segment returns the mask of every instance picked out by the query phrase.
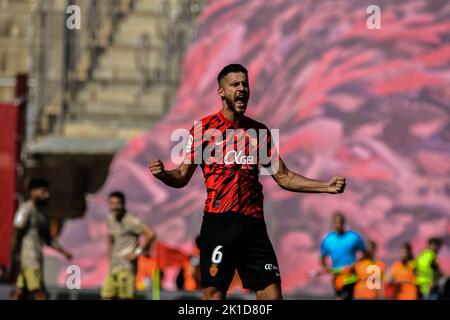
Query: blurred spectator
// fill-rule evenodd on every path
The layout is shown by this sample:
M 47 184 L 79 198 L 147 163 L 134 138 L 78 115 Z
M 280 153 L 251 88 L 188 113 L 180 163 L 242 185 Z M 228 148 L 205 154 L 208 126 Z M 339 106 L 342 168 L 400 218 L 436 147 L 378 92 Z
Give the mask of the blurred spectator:
M 354 299 L 360 299 L 371 300 L 383 298 L 383 284 L 385 269 L 384 263 L 376 259 L 376 250 L 377 246 L 374 241 L 367 241 L 366 250 L 362 259 L 355 264 L 355 272 L 358 278 L 358 282 L 356 283 L 354 293 Z M 369 286 L 372 283 L 374 287 Z M 373 279 L 375 277 L 380 277 L 376 279 Z M 373 283 L 372 279 L 376 280 Z
M 416 264 L 410 243 L 404 242 L 400 250 L 400 260 L 396 261 L 392 266 L 390 270 L 388 284 L 387 286 L 392 290 L 392 295 L 388 297 L 397 300 L 414 300 L 418 299 L 418 288 L 416 283 L 415 268 Z
M 437 260 L 437 256 L 442 245 L 442 240 L 439 238 L 432 238 L 428 240 L 428 246 L 425 250 L 421 252 L 417 258 L 416 262 L 417 266 L 416 267 L 417 283 L 420 290 L 420 294 L 422 299 L 430 299 L 434 300 L 438 298 L 437 295 L 437 281 L 441 278 L 442 274 Z
M 191 254 L 185 261 L 182 265 L 180 271 L 176 280 L 177 282 L 177 288 L 181 290 L 190 291 L 190 292 L 200 290 L 201 287 L 200 282 L 200 253 L 199 249 L 200 241 L 200 236 L 198 235 L 195 239 L 195 246 L 192 250 Z
M 338 212 L 332 217 L 332 224 L 334 231 L 328 234 L 323 240 L 321 246 L 321 263 L 326 272 L 334 275 L 334 283 L 336 299 L 341 300 L 350 300 L 353 298 L 354 288 L 357 278 L 354 272 L 354 265 L 356 261 L 356 256 L 357 252 L 363 252 L 366 250 L 364 242 L 359 234 L 351 230 L 346 230 L 346 218 L 342 213 Z M 332 262 L 332 269 L 327 264 L 327 257 L 330 257 Z
M 35 300 L 47 300 L 48 297 L 44 282 L 43 261 L 44 263 L 43 246 L 46 245 L 54 249 L 61 254 L 68 260 L 72 260 L 72 254 L 64 249 L 60 244 L 56 236 L 56 229 L 51 226 L 51 222 L 48 212 L 48 204 L 50 196 L 49 182 L 44 178 L 33 178 L 28 184 L 29 199 L 20 205 L 15 215 L 14 222 L 14 229 L 11 242 L 11 259 L 12 263 L 10 273 L 15 276 L 17 276 L 16 287 L 11 295 L 11 299 L 16 300 L 25 300 L 30 293 Z
M 110 214 L 108 214 L 107 221 L 109 235 L 108 240 L 109 271 L 105 280 L 101 293 L 102 299 L 132 299 L 135 295 L 135 276 L 138 257 L 142 255 L 149 247 L 156 237 L 155 231 L 150 227 L 145 224 L 136 216 L 127 210 L 125 196 L 121 191 L 110 192 L 109 199 Z M 142 235 L 143 240 L 141 245 L 139 245 L 139 239 Z
M 136 290 L 144 292 L 150 293 L 152 288 L 152 282 L 154 275 L 158 270 L 157 260 L 154 254 L 151 253 L 151 250 L 146 250 L 142 255 L 138 257 L 137 261 L 136 284 Z M 160 279 L 162 280 L 162 275 L 160 275 Z

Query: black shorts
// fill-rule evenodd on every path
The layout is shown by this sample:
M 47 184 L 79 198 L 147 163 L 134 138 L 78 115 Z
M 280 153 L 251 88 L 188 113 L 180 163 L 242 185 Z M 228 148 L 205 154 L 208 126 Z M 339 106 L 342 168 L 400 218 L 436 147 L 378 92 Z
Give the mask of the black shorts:
M 248 288 L 258 291 L 273 283 L 280 283 L 280 273 L 276 256 L 268 236 L 264 220 L 235 213 L 215 214 L 204 213 L 200 237 L 200 255 L 201 283 L 204 288 L 215 287 L 226 292 L 237 269 L 244 288 Z
M 352 284 L 347 284 L 343 286 L 340 290 L 335 289 L 335 292 L 336 298 L 344 300 L 353 300 L 354 290 L 356 283 L 350 283 Z

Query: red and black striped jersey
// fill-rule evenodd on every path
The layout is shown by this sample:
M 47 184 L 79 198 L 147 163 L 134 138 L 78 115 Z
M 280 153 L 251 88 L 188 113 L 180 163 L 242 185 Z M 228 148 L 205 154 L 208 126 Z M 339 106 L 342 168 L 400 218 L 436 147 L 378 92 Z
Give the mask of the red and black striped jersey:
M 195 122 L 191 130 L 186 149 L 186 160 L 192 163 L 200 164 L 204 175 L 207 194 L 204 210 L 205 213 L 223 213 L 230 212 L 248 215 L 258 218 L 263 218 L 263 188 L 259 180 L 259 165 L 270 168 L 270 156 L 275 153 L 271 151 L 271 134 L 266 125 L 244 116 L 238 124 L 232 122 L 224 117 L 221 111 Z

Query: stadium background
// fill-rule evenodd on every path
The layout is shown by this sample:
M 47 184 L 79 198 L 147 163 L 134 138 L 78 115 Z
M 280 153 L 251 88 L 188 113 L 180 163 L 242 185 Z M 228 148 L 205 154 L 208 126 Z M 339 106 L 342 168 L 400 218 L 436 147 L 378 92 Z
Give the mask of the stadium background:
M 76 259 L 70 263 L 81 266 L 83 288 L 99 288 L 107 271 L 106 236 L 107 193 L 118 188 L 127 194 L 129 208 L 157 230 L 160 241 L 188 252 L 199 230 L 205 194 L 201 172 L 197 170 L 188 187 L 180 190 L 170 189 L 151 177 L 147 169 L 147 161 L 160 157 L 170 169 L 171 134 L 174 129 L 191 127 L 193 121 L 218 110 L 220 103 L 216 91 L 216 75 L 228 63 L 241 63 L 249 69 L 251 92 L 248 115 L 280 131 L 281 154 L 290 168 L 307 176 L 325 179 L 335 174 L 346 175 L 348 182 L 345 194 L 339 196 L 294 194 L 281 190 L 269 177 L 262 177 L 265 197 L 265 214 L 269 232 L 279 259 L 285 292 L 304 296 L 325 296 L 332 293 L 328 277 L 308 279 L 307 272 L 318 268 L 320 240 L 329 230 L 330 217 L 338 208 L 347 214 L 350 228 L 379 243 L 378 257 L 389 265 L 397 258 L 402 241 L 411 241 L 415 252 L 423 249 L 427 238 L 437 235 L 449 240 L 450 190 L 450 2 L 437 0 L 385 1 L 294 1 L 290 0 L 260 1 L 229 0 L 219 1 L 140 1 L 95 2 L 102 17 L 111 22 L 108 30 L 82 42 L 84 25 L 76 38 L 67 31 L 59 31 L 64 44 L 54 61 L 41 36 L 32 53 L 45 55 L 47 67 L 31 66 L 31 96 L 28 133 L 23 155 L 24 177 L 43 172 L 50 177 L 55 198 L 52 207 L 54 216 L 62 224 L 62 243 L 74 252 Z M 45 272 L 50 283 L 56 286 L 65 284 L 67 264 L 48 251 Z M 366 8 L 372 4 L 380 5 L 382 30 L 368 30 Z M 439 257 L 445 271 L 450 271 L 450 250 L 445 246 Z M 52 13 L 63 21 L 65 1 L 55 1 Z M 167 270 L 164 287 L 173 291 L 176 270 Z M 107 12 L 113 5 L 118 6 L 119 17 Z M 44 88 L 54 98 L 42 97 Z M 87 1 L 71 1 L 84 6 Z M 82 60 L 87 48 L 90 55 Z M 9 15 L 3 10 L 0 19 Z

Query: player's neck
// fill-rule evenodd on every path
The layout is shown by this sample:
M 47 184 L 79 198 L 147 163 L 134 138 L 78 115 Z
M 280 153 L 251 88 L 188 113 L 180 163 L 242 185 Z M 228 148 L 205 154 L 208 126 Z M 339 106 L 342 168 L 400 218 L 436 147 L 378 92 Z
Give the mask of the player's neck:
M 237 124 L 242 121 L 243 117 L 244 117 L 243 114 L 238 114 L 229 108 L 228 107 L 225 103 L 222 107 L 222 108 L 221 112 L 224 117 L 231 122 Z

